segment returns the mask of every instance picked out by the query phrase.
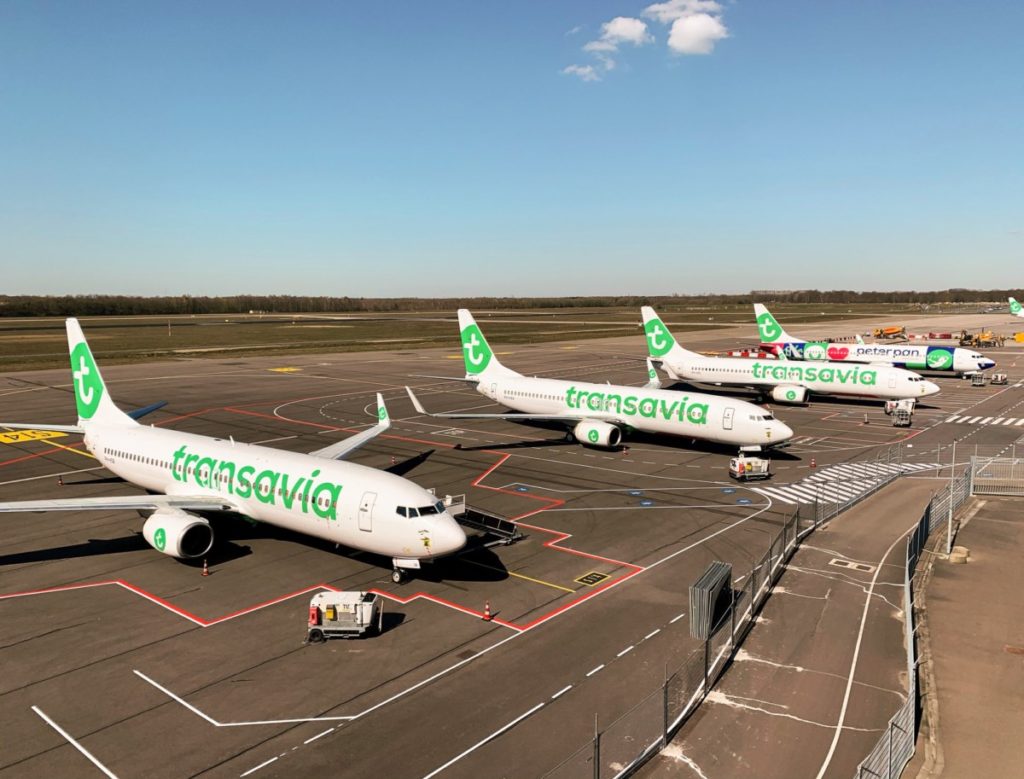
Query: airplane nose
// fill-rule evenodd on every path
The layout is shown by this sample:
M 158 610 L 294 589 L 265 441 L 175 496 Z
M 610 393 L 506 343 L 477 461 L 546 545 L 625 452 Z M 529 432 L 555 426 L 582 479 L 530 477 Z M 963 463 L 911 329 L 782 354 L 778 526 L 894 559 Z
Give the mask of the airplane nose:
M 467 540 L 465 533 L 462 528 L 450 514 L 445 513 L 438 519 L 442 519 L 433 533 L 434 538 L 433 549 L 436 556 L 451 554 L 459 550 L 466 544 Z
M 929 381 L 923 382 L 924 396 L 930 396 L 939 393 L 940 389 L 939 385 L 933 382 Z
M 793 437 L 794 431 L 786 424 L 776 419 L 774 428 L 772 431 L 772 441 L 776 442 L 788 440 Z

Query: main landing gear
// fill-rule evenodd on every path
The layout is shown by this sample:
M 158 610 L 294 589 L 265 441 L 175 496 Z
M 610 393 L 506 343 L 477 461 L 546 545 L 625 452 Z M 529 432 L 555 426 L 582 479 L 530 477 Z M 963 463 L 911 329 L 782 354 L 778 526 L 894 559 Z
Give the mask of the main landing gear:
M 402 584 L 406 579 L 406 573 L 400 568 L 396 567 L 393 571 L 391 577 L 392 581 L 396 584 Z

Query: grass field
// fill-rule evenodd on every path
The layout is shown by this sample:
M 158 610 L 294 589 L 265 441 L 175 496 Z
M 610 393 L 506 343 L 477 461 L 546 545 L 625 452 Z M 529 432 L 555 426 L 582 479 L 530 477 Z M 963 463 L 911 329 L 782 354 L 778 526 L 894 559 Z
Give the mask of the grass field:
M 458 346 L 455 312 L 437 313 L 282 315 L 89 317 L 81 321 L 94 353 L 106 363 L 135 361 L 156 358 L 222 356 L 226 353 L 237 354 L 356 351 Z M 490 341 L 496 343 L 574 340 L 634 335 L 641 331 L 639 310 L 602 307 L 542 310 L 474 311 Z M 63 320 L 54 318 L 0 319 L 0 370 L 7 371 L 63 366 L 68 356 Z M 773 306 L 773 312 L 787 327 L 792 323 L 802 335 L 813 335 L 813 323 L 839 318 L 888 319 L 901 314 L 921 313 L 917 306 L 845 305 L 828 308 L 818 305 Z M 661 304 L 658 313 L 678 331 L 694 331 L 731 324 L 748 324 L 755 338 L 753 315 L 750 306 L 688 307 Z M 857 329 L 868 329 L 873 322 L 867 321 Z

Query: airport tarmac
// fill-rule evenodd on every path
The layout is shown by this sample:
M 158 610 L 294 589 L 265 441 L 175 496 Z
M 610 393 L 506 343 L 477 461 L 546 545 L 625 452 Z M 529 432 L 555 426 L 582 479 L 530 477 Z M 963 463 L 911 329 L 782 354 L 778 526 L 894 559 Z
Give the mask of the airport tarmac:
M 510 546 L 476 550 L 436 565 L 405 585 L 391 584 L 390 562 L 235 518 L 218 523 L 219 545 L 209 559 L 210 573 L 155 552 L 141 539 L 139 517 L 127 512 L 6 515 L 0 549 L 0 655 L 6 672 L 0 682 L 0 776 L 275 776 L 342 773 L 347 776 L 541 776 L 590 739 L 595 722 L 610 723 L 652 690 L 697 646 L 687 632 L 688 587 L 715 558 L 749 569 L 822 468 L 838 468 L 902 441 L 901 458 L 925 478 L 949 461 L 951 443 L 1012 446 L 1024 433 L 1019 346 L 989 350 L 1012 379 L 1008 387 L 973 387 L 955 378 L 941 378 L 942 393 L 919 407 L 911 430 L 892 428 L 878 403 L 824 400 L 805 407 L 772 407 L 798 433 L 791 448 L 774 456 L 775 478 L 766 485 L 736 486 L 725 474 L 730 451 L 677 440 L 638 438 L 622 453 L 588 449 L 566 442 L 561 431 L 494 421 L 462 421 L 457 427 L 414 414 L 402 387 L 409 383 L 432 410 L 494 410 L 490 403 L 463 384 L 417 376 L 462 374 L 453 328 L 453 348 L 444 350 L 181 361 L 103 367 L 113 398 L 126 409 L 168 399 L 153 424 L 306 452 L 374 423 L 375 392 L 385 392 L 394 428 L 350 458 L 369 466 L 394 469 L 440 495 L 465 493 L 471 505 L 518 520 L 527 538 Z M 74 436 L 0 443 L 0 500 L 136 493 L 96 465 Z M 636 338 L 495 348 L 504 363 L 524 373 L 638 384 L 645 382 L 640 334 Z M 380 591 L 387 599 L 384 635 L 369 640 L 304 645 L 307 597 L 321 587 Z M 70 377 L 65 369 L 0 377 L 0 419 L 59 423 L 74 421 Z M 700 335 L 686 344 L 702 349 L 735 348 L 739 335 L 734 328 Z M 925 325 L 950 329 L 994 324 L 992 315 L 967 315 Z M 851 775 L 855 766 L 845 754 L 834 775 Z M 812 334 L 848 333 L 840 322 Z M 482 619 L 486 603 L 495 619 Z

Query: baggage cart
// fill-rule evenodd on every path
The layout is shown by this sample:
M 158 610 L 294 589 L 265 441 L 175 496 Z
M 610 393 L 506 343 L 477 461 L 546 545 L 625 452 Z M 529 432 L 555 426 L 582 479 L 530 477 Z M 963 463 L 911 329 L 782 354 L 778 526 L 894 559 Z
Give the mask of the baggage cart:
M 382 597 L 373 593 L 352 591 L 346 592 L 322 591 L 313 596 L 309 604 L 307 635 L 307 642 L 318 643 L 334 637 L 349 638 L 356 638 L 372 634 L 378 634 L 382 631 L 383 611 Z

